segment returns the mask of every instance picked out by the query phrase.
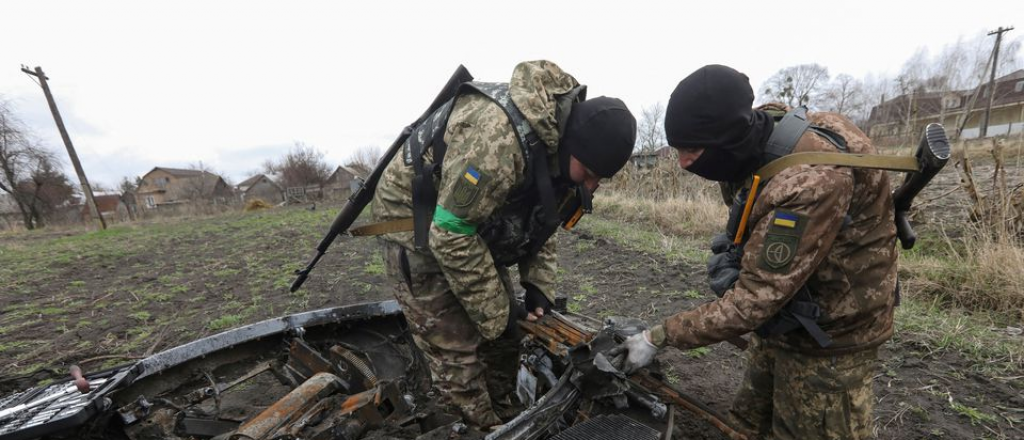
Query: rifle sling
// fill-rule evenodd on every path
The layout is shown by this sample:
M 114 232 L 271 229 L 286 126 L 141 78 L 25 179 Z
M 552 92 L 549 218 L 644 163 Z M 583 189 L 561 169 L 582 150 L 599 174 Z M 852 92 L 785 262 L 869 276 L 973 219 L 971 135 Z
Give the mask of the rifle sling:
M 401 218 L 399 219 L 376 223 L 365 225 L 355 228 L 349 229 L 349 234 L 353 236 L 374 236 L 400 232 L 409 232 L 414 230 L 414 222 L 413 218 Z
M 814 165 L 833 165 L 886 170 L 891 171 L 918 172 L 920 170 L 917 158 L 909 156 L 896 156 L 819 152 L 807 152 L 790 154 L 772 161 L 755 172 L 764 182 L 788 167 L 805 164 Z

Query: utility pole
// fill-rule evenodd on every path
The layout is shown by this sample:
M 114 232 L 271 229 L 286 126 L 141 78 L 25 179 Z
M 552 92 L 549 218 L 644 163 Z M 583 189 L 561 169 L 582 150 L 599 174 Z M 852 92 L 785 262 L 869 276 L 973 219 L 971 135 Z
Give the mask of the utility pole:
M 987 136 L 987 131 L 990 119 L 991 108 L 994 102 L 995 94 L 995 78 L 998 65 L 998 56 L 1001 43 L 1002 34 L 1014 29 L 1013 27 L 1006 28 L 1000 27 L 995 31 L 991 31 L 988 35 L 996 35 L 996 40 L 994 45 L 988 90 L 989 98 L 983 120 L 980 129 L 979 138 L 983 138 Z
M 37 66 L 34 71 L 23 65 L 21 70 L 25 73 L 38 78 L 40 85 L 43 90 L 53 116 L 81 184 L 82 188 L 90 214 L 93 219 L 98 219 L 102 229 L 106 229 L 106 224 L 104 219 L 100 213 L 95 201 L 92 190 L 63 122 L 47 83 L 47 79 L 41 67 Z

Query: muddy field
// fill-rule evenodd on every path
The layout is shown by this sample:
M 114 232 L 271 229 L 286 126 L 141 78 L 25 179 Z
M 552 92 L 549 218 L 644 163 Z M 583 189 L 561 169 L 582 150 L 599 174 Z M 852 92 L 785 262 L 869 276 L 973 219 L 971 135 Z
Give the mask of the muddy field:
M 88 372 L 127 362 L 192 339 L 273 316 L 335 305 L 390 298 L 382 288 L 383 268 L 374 239 L 341 238 L 298 294 L 287 293 L 293 270 L 303 265 L 335 212 L 333 208 L 314 211 L 297 208 L 194 220 L 117 227 L 99 234 L 49 232 L 0 235 L 0 386 L 2 392 L 62 377 L 71 363 L 80 363 Z M 876 378 L 876 428 L 880 439 L 963 438 L 1024 438 L 1024 372 L 979 368 L 975 359 L 918 340 L 913 333 L 901 333 L 883 348 L 883 363 Z M 615 315 L 638 316 L 652 322 L 710 299 L 704 284 L 703 265 L 694 259 L 667 257 L 620 242 L 585 226 L 580 232 L 559 234 L 560 258 L 559 291 L 569 298 L 569 310 L 599 318 Z M 745 368 L 742 352 L 724 343 L 709 348 L 681 352 L 670 348 L 660 355 L 670 382 L 724 412 Z M 678 414 L 676 439 L 724 438 L 711 427 Z

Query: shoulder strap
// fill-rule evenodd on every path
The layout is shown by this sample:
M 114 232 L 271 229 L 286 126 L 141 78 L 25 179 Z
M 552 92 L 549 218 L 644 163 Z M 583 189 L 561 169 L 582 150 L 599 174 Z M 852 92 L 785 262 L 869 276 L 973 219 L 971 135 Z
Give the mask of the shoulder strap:
M 795 153 L 774 161 L 764 166 L 754 173 L 764 180 L 769 179 L 786 168 L 802 164 L 847 166 L 857 168 L 879 169 L 891 171 L 919 172 L 919 165 L 915 157 L 839 153 L 819 152 L 808 152 L 806 153 Z
M 770 163 L 779 158 L 789 155 L 805 131 L 811 126 L 807 119 L 807 108 L 802 106 L 796 108 L 785 114 L 780 122 L 774 126 L 772 133 L 769 138 L 763 156 L 764 158 L 763 163 Z

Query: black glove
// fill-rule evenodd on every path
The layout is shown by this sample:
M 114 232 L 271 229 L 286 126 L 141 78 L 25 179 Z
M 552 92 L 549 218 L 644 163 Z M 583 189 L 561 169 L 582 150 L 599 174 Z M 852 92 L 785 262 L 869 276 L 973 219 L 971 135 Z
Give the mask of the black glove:
M 542 293 L 540 289 L 529 283 L 523 283 L 523 287 L 525 288 L 524 300 L 525 304 L 525 310 L 530 313 L 534 312 L 538 308 L 542 308 L 545 314 L 549 314 L 552 304 L 550 300 Z
M 709 285 L 711 289 L 718 297 L 722 297 L 724 293 L 731 289 L 738 279 L 740 272 L 742 256 L 742 248 L 735 246 L 728 238 L 725 234 L 721 234 L 712 239 L 712 250 L 714 254 L 708 261 L 707 266 Z
M 524 336 L 518 325 L 518 321 L 526 319 L 528 313 L 525 308 L 516 301 L 512 300 L 510 306 L 509 319 L 505 330 L 499 337 L 503 339 L 520 340 Z

